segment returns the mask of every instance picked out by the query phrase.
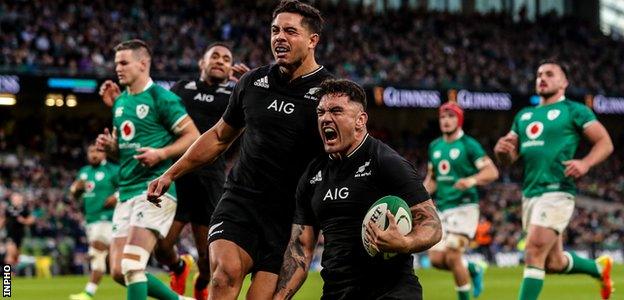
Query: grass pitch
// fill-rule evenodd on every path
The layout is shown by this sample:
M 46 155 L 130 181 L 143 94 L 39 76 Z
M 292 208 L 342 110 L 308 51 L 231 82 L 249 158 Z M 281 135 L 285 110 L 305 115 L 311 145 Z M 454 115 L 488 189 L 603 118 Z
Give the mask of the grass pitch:
M 67 300 L 69 294 L 80 292 L 84 287 L 87 280 L 87 276 L 65 276 L 46 279 L 12 278 L 12 299 L 37 300 Z M 595 280 L 583 275 L 547 275 L 544 288 L 540 299 L 557 299 L 592 300 L 599 299 L 599 287 Z M 486 289 L 479 299 L 492 300 L 516 299 L 522 276 L 522 268 L 502 268 L 490 267 L 485 277 Z M 456 296 L 451 273 L 427 269 L 429 270 L 416 270 L 424 290 L 424 299 L 441 300 L 455 300 Z M 302 288 L 294 299 L 320 299 L 323 283 L 319 273 L 315 272 L 310 274 Z M 95 299 L 125 299 L 125 290 L 113 282 L 111 278 L 106 276 L 100 286 Z M 624 265 L 616 265 L 613 274 L 616 289 L 621 289 L 613 294 L 612 299 L 624 299 Z M 187 288 L 187 295 L 191 297 L 191 284 L 190 279 Z M 166 281 L 168 277 L 164 274 L 159 274 L 159 278 Z M 247 279 L 243 291 L 243 295 L 249 283 Z M 239 299 L 245 299 L 242 295 Z

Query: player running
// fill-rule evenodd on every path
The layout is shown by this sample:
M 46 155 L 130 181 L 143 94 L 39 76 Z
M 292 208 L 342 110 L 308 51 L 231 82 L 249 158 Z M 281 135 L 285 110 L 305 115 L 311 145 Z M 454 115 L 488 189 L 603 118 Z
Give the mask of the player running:
M 422 299 L 422 288 L 413 272 L 413 260 L 410 254 L 426 250 L 440 240 L 442 235 L 441 225 L 433 204 L 413 166 L 388 146 L 368 135 L 366 126 L 367 120 L 365 91 L 355 83 L 347 80 L 328 80 L 321 85 L 317 97 L 321 98 L 317 109 L 318 129 L 322 137 L 326 154 L 322 154 L 311 162 L 299 182 L 297 190 L 297 203 L 290 241 L 284 255 L 284 260 L 275 299 L 291 299 L 304 282 L 312 260 L 319 231 L 323 231 L 325 246 L 323 253 L 321 275 L 324 281 L 322 299 Z M 380 198 L 388 195 L 395 195 L 405 200 L 411 208 L 413 219 L 413 229 L 405 236 L 399 233 L 392 213 L 387 214 L 390 225 L 384 232 L 375 225 L 368 224 L 367 237 L 378 251 L 400 253 L 387 261 L 380 256 L 370 257 L 362 245 L 361 229 L 363 220 L 369 207 Z
M 613 262 L 612 257 L 602 256 L 595 261 L 580 257 L 573 252 L 563 250 L 562 233 L 566 228 L 573 213 L 575 204 L 576 187 L 574 181 L 587 173 L 589 169 L 607 158 L 613 150 L 612 142 L 607 131 L 588 107 L 566 98 L 565 91 L 568 86 L 567 71 L 561 63 L 551 60 L 541 62 L 536 75 L 536 92 L 541 98 L 541 105 L 524 108 L 516 115 L 509 133 L 498 140 L 494 150 L 499 161 L 505 164 L 511 164 L 521 158 L 524 170 L 522 212 L 523 229 L 527 232 L 525 255 L 525 267 L 519 299 L 524 300 L 538 299 L 546 273 L 574 274 L 579 273 L 590 275 L 600 281 L 602 299 L 609 299 L 613 286 L 610 274 Z M 582 134 L 593 146 L 587 155 L 581 159 L 573 159 Z
M 271 48 L 276 64 L 258 68 L 243 75 L 235 87 L 224 115 L 215 126 L 203 134 L 197 142 L 166 172 L 149 186 L 149 195 L 152 201 L 159 202 L 158 197 L 166 192 L 171 182 L 190 170 L 212 162 L 231 145 L 238 136 L 244 133 L 239 160 L 228 175 L 223 196 L 215 209 L 209 233 L 209 243 L 211 274 L 210 297 L 214 299 L 236 299 L 240 291 L 245 275 L 252 272 L 252 282 L 246 297 L 250 299 L 268 299 L 274 293 L 285 249 L 288 242 L 295 202 L 294 197 L 297 181 L 311 159 L 321 152 L 321 141 L 316 127 L 315 110 L 318 101 L 314 93 L 319 84 L 330 75 L 323 66 L 318 65 L 314 57 L 316 47 L 319 41 L 323 21 L 319 11 L 311 6 L 297 1 L 287 0 L 281 2 L 274 12 L 271 27 Z
M 155 277 L 145 271 L 150 254 L 158 240 L 166 236 L 172 223 L 176 209 L 175 185 L 164 195 L 158 207 L 146 200 L 145 189 L 150 180 L 154 179 L 171 165 L 171 158 L 181 155 L 200 135 L 177 95 L 153 83 L 149 75 L 151 59 L 151 50 L 142 40 L 130 40 L 115 46 L 115 68 L 119 81 L 127 89 L 114 100 L 113 108 L 113 129 L 111 135 L 107 130 L 98 136 L 97 143 L 100 149 L 105 149 L 109 156 L 118 157 L 120 162 L 119 181 L 119 201 L 113 217 L 113 243 L 111 247 L 111 267 L 114 278 L 119 282 L 124 282 L 127 287 L 127 299 L 146 299 L 148 294 L 158 299 L 176 299 L 181 298 Z M 105 101 L 113 102 L 109 97 L 115 93 L 115 85 L 107 81 L 101 91 Z
M 89 245 L 88 252 L 90 259 L 91 272 L 89 281 L 85 287 L 84 291 L 78 294 L 70 295 L 70 300 L 89 300 L 93 298 L 103 275 L 106 271 L 106 260 L 112 237 L 112 218 L 117 198 L 119 166 L 106 161 L 106 154 L 98 150 L 94 142 L 87 149 L 87 155 L 88 165 L 81 168 L 76 179 L 70 187 L 70 192 L 73 198 L 82 200 L 86 223 L 86 234 Z
M 192 264 L 192 258 L 189 254 L 180 256 L 174 248 L 182 229 L 190 222 L 198 254 L 197 264 L 199 272 L 193 279 L 193 295 L 197 300 L 207 299 L 208 295 L 207 286 L 210 280 L 210 269 L 208 251 L 208 232 L 211 216 L 222 194 L 225 181 L 225 160 L 224 156 L 219 156 L 213 164 L 204 166 L 177 179 L 176 184 L 178 203 L 173 223 L 166 238 L 160 240 L 155 252 L 156 257 L 159 262 L 168 266 L 170 273 L 170 287 L 180 295 L 185 293 L 186 280 L 190 272 Z M 250 70 L 243 64 L 233 65 L 233 58 L 231 48 L 225 43 L 218 42 L 209 45 L 198 63 L 200 70 L 199 80 L 181 80 L 170 89 L 181 98 L 189 115 L 201 133 L 205 132 L 217 123 L 226 108 L 235 83 L 236 77 L 230 77 L 234 73 L 242 74 Z
M 448 102 L 439 108 L 439 122 L 442 136 L 430 143 L 428 153 L 429 159 L 427 175 L 424 184 L 430 194 L 434 194 L 437 209 L 440 213 L 444 235 L 441 241 L 429 250 L 429 257 L 433 266 L 440 269 L 452 271 L 459 300 L 470 299 L 471 279 L 474 285 L 473 290 L 473 296 L 478 297 L 483 289 L 483 275 L 485 265 L 469 262 L 463 257 L 463 253 L 475 235 L 479 220 L 479 197 L 476 187 L 489 184 L 498 178 L 498 170 L 481 146 L 475 139 L 465 134 L 462 128 L 464 120 L 464 112 L 456 103 Z

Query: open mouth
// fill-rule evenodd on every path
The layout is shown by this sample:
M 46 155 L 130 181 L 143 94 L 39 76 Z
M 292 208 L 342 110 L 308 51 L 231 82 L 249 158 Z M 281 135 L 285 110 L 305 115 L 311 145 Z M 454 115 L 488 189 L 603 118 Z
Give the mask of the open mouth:
M 323 134 L 325 138 L 326 141 L 331 142 L 336 140 L 338 136 L 338 135 L 335 129 L 330 127 L 326 127 L 324 128 L 323 129 Z
M 277 56 L 282 56 L 289 52 L 291 50 L 288 47 L 280 45 L 279 45 L 275 47 L 274 50 Z

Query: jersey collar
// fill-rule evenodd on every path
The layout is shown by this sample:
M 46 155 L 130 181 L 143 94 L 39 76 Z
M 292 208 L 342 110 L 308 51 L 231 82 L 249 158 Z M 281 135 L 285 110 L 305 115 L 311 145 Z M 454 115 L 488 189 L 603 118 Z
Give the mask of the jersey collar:
M 150 88 L 154 83 L 152 79 L 150 78 L 149 78 L 147 83 L 143 89 L 142 92 L 144 92 Z
M 358 146 L 352 151 L 346 155 L 346 158 L 349 158 L 353 156 L 364 144 L 368 138 L 369 136 L 369 134 L 367 133 Z M 331 154 L 328 155 L 331 161 L 335 159 L 340 160 L 340 157 L 335 157 Z

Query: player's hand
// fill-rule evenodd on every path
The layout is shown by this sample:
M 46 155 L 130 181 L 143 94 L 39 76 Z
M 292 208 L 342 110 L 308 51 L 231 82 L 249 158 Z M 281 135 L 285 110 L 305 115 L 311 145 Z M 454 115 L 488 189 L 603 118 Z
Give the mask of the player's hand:
M 108 153 L 114 149 L 115 145 L 115 140 L 113 136 L 108 129 L 109 128 L 105 128 L 103 133 L 98 135 L 97 139 L 96 140 L 96 147 L 98 151 L 104 151 L 104 152 Z
M 163 150 L 149 147 L 143 147 L 136 150 L 142 154 L 134 155 L 133 157 L 138 160 L 144 166 L 149 168 L 157 164 L 166 158 L 165 154 Z
M 494 148 L 494 152 L 498 154 L 506 154 L 508 155 L 514 153 L 516 150 L 517 136 L 509 134 L 498 140 Z
M 466 178 L 462 178 L 456 181 L 456 182 L 453 187 L 462 191 L 470 188 L 476 185 L 476 179 L 473 177 L 468 177 Z
M 106 80 L 100 87 L 99 92 L 99 94 L 102 98 L 102 102 L 109 107 L 112 107 L 115 101 L 115 99 L 119 96 L 121 92 L 119 86 L 111 80 Z
M 249 67 L 242 63 L 237 63 L 239 64 L 234 64 L 231 69 L 229 80 L 236 82 L 238 82 L 241 76 L 245 73 L 251 70 L 250 69 Z
M 147 195 L 147 200 L 152 203 L 158 207 L 162 207 L 160 205 L 161 199 L 158 199 L 165 193 L 166 193 L 170 186 L 172 181 L 170 176 L 165 173 L 151 182 L 148 186 Z
M 85 190 L 86 188 L 86 182 L 84 180 L 80 179 L 81 180 L 77 180 L 74 187 L 75 188 L 75 192 L 81 192 Z
M 395 217 L 387 210 L 386 215 L 389 225 L 385 230 L 381 230 L 374 222 L 368 222 L 365 235 L 375 249 L 380 252 L 390 252 L 405 253 L 407 248 L 407 243 L 406 239 L 398 230 Z
M 576 179 L 581 177 L 585 175 L 589 170 L 589 167 L 584 161 L 580 160 L 567 160 L 569 161 L 564 161 L 563 163 L 566 167 L 565 171 L 564 172 L 565 176 L 570 177 L 572 177 Z

